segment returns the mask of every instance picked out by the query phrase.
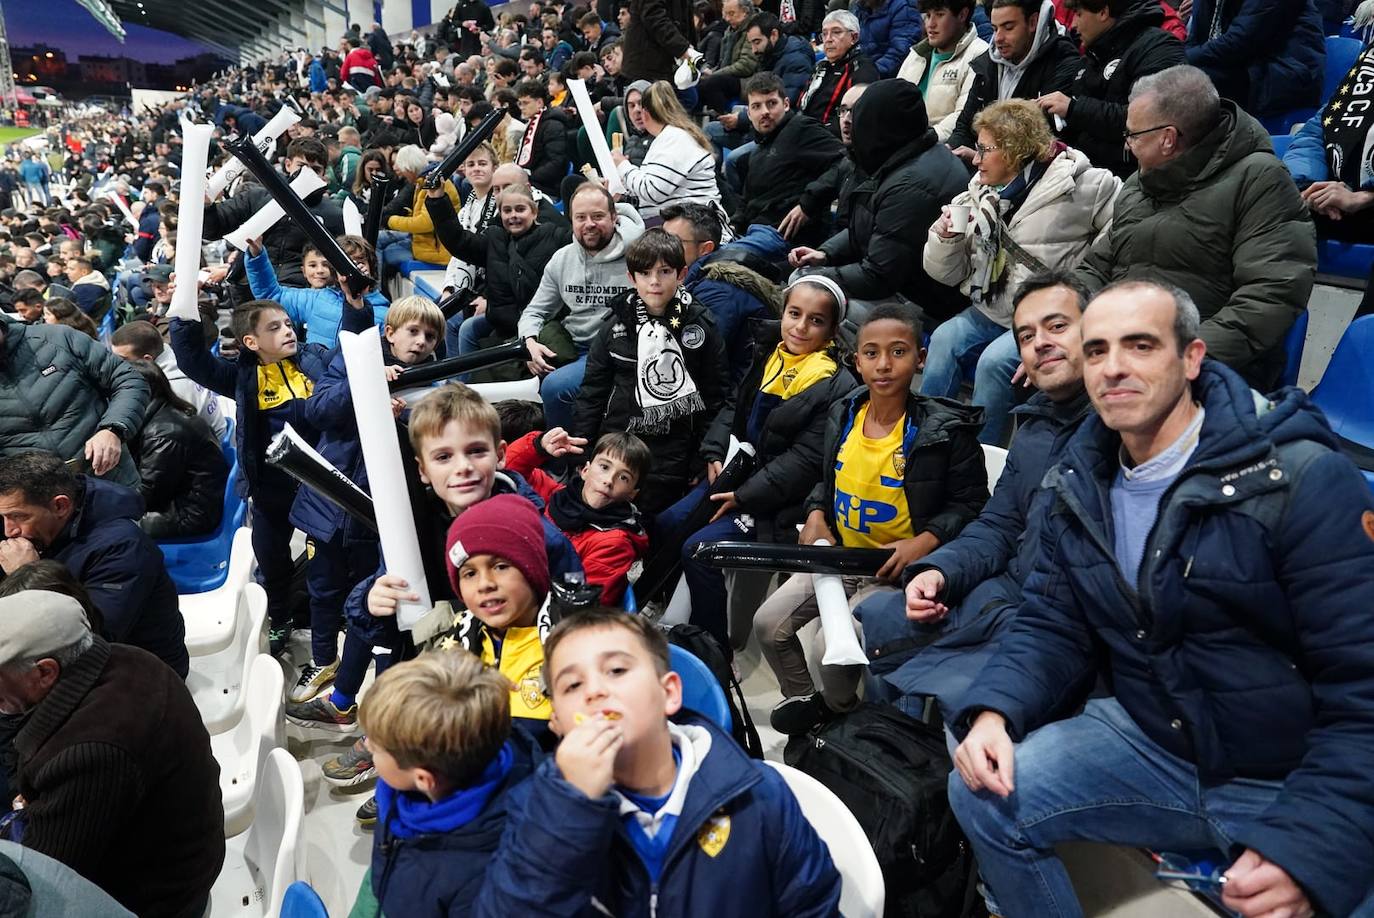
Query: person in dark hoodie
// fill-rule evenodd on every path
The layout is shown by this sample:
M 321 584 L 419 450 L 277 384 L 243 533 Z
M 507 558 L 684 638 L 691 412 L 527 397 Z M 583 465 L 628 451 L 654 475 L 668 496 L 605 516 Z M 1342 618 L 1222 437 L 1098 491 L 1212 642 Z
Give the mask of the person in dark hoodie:
M 975 77 L 968 98 L 954 130 L 946 142 L 965 163 L 972 164 L 977 135 L 972 126 L 973 118 L 990 102 L 1012 98 L 1036 99 L 1047 94 L 1068 91 L 1083 65 L 1078 48 L 1072 40 L 1058 32 L 1053 0 L 991 0 L 991 14 L 994 30 L 991 49 L 969 63 Z
M 928 123 L 919 88 L 904 80 L 885 80 L 868 87 L 853 109 L 853 155 L 862 179 L 849 197 L 847 227 L 816 249 L 800 246 L 790 252 L 789 261 L 797 268 L 815 267 L 835 281 L 854 299 L 875 303 L 900 294 L 920 306 L 927 316 L 938 321 L 954 315 L 967 304 L 958 290 L 933 281 L 921 264 L 922 233 L 939 218 L 942 207 L 967 186 L 967 173 L 957 157 L 941 143 Z M 857 314 L 851 321 L 856 325 L 863 319 Z
M 515 89 L 521 116 L 526 121 L 526 128 L 514 161 L 528 172 L 531 185 L 553 198 L 561 197 L 561 184 L 568 172 L 569 158 L 572 146 L 567 113 L 563 109 L 549 108 L 549 92 L 544 84 L 536 80 L 524 80 Z
M 1199 311 L 1184 291 L 1147 280 L 1131 280 L 1098 294 L 1082 317 L 1084 379 L 1098 416 L 1086 418 L 1049 474 L 1040 552 L 1013 623 L 948 722 L 961 743 L 949 781 L 950 804 L 972 845 L 996 915 L 1075 915 L 1076 896 L 1054 846 L 1075 839 L 1176 851 L 1216 850 L 1221 906 L 1243 916 L 1368 914 L 1374 835 L 1374 789 L 1367 776 L 1374 745 L 1374 618 L 1367 614 L 1374 587 L 1374 496 L 1321 414 L 1295 386 L 1263 397 L 1224 365 L 1207 359 Z
M 108 640 L 135 645 L 162 659 L 184 679 L 189 671 L 189 657 L 184 643 L 185 627 L 178 605 L 177 590 L 166 571 L 161 552 L 137 524 L 145 505 L 135 490 L 79 474 L 52 452 L 31 451 L 0 460 L 0 512 L 5 524 L 5 539 L 0 542 L 0 568 L 7 574 L 42 557 L 62 562 L 86 588 L 103 621 L 103 634 Z
M 1195 0 L 1186 51 L 1188 63 L 1206 71 L 1225 98 L 1233 99 L 1258 119 L 1296 109 L 1320 105 L 1325 63 L 1325 44 L 1322 15 L 1314 0 Z
M 1185 62 L 1183 43 L 1161 28 L 1165 15 L 1158 0 L 1066 0 L 1074 15 L 1074 25 L 1085 47 L 1084 66 L 1067 92 L 1049 92 L 1036 100 L 1041 108 L 1056 119 L 1057 132 L 1066 143 L 1086 154 L 1094 165 L 1111 170 L 1123 178 L 1135 170 L 1137 161 L 1122 142 L 1129 91 L 1139 78 Z
M 373 844 L 372 862 L 351 914 L 363 916 L 403 915 L 415 918 L 442 918 L 470 912 L 505 828 L 507 793 L 531 774 L 539 753 L 525 732 L 511 729 L 511 685 L 497 668 L 484 666 L 479 657 L 458 649 L 430 651 L 393 667 L 379 677 L 359 710 L 377 768 L 378 825 Z

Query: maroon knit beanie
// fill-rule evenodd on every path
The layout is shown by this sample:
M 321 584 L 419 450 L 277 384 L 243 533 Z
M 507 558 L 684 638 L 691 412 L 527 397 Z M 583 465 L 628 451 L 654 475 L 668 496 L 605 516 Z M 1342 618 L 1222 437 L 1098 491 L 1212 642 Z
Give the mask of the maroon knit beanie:
M 458 570 L 468 557 L 488 554 L 502 558 L 519 569 L 541 604 L 550 591 L 551 582 L 544 530 L 539 513 L 528 499 L 513 494 L 492 496 L 468 508 L 455 519 L 448 532 L 446 542 L 446 567 L 455 595 L 460 596 Z

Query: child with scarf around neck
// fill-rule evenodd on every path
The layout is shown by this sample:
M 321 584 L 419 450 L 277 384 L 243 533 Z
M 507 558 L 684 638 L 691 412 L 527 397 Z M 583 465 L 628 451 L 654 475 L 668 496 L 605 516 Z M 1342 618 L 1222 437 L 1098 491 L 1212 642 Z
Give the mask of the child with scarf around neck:
M 652 463 L 651 453 L 642 440 L 632 434 L 615 432 L 601 435 L 587 460 L 578 471 L 582 486 L 571 488 L 539 468 L 546 460 L 583 454 L 587 440 L 569 435 L 562 427 L 542 432 L 534 431 L 511 443 L 505 457 L 506 468 L 522 475 L 546 503 L 545 515 L 568 537 L 582 562 L 588 584 L 600 588 L 603 605 L 620 606 L 626 592 L 628 570 L 647 550 L 649 539 L 633 500 Z
M 755 357 L 735 399 L 718 414 L 700 449 L 708 474 L 688 495 L 657 517 L 657 532 L 675 536 L 655 550 L 680 552 L 691 599 L 691 622 L 711 632 L 728 658 L 731 654 L 726 611 L 727 590 L 722 572 L 691 557 L 700 543 L 727 540 L 791 541 L 806 497 L 821 478 L 821 454 L 829 406 L 855 388 L 856 382 L 832 340 L 848 312 L 848 298 L 837 283 L 824 275 L 810 275 L 786 287 L 781 321 L 753 321 Z M 715 485 L 733 440 L 753 446 L 752 472 L 729 491 Z M 715 510 L 708 520 L 699 508 L 704 499 Z M 693 514 L 700 528 L 683 532 Z
M 814 918 L 837 915 L 841 882 L 828 851 L 777 770 L 750 758 L 719 726 L 682 706 L 682 680 L 672 669 L 665 634 L 646 617 L 597 608 L 564 617 L 546 642 L 546 674 L 553 706 L 552 729 L 562 737 L 554 757 L 545 760 L 508 800 L 509 825 L 472 914 L 482 917 L 539 914 L 738 918 Z
M 716 329 L 713 314 L 682 287 L 687 267 L 681 240 L 660 229 L 650 229 L 626 249 L 626 269 L 633 288 L 609 301 L 611 312 L 588 352 L 585 374 L 576 401 L 571 434 L 588 442 L 596 442 L 603 432 L 626 431 L 644 440 L 655 460 L 640 489 L 637 505 L 646 512 L 658 512 L 675 503 L 706 470 L 697 453 L 708 424 L 725 404 L 730 373 L 724 345 Z
M 377 679 L 359 711 L 378 772 L 377 796 L 379 813 L 370 866 L 351 914 L 375 918 L 383 914 L 435 918 L 466 913 L 478 894 L 506 823 L 508 791 L 528 778 L 541 754 L 524 732 L 512 729 L 510 687 L 503 673 L 463 650 L 435 650 L 392 667 Z

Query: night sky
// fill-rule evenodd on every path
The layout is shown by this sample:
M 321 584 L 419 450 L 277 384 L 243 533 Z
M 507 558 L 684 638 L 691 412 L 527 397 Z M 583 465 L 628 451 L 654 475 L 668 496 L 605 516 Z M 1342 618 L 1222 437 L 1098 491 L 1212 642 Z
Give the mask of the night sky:
M 74 62 L 80 54 L 126 56 L 147 63 L 171 63 L 178 59 L 213 50 L 195 41 L 169 33 L 124 22 L 127 37 L 122 44 L 93 18 L 91 14 L 74 0 L 4 0 L 5 25 L 11 47 L 44 43 L 64 51 L 69 62 Z

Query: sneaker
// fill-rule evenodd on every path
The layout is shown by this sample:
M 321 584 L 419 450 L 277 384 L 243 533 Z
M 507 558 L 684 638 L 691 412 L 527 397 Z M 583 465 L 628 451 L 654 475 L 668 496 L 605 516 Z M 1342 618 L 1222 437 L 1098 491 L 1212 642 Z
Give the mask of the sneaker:
M 835 712 L 830 709 L 821 693 L 817 691 L 807 695 L 789 697 L 778 703 L 770 712 L 770 723 L 774 730 L 789 736 L 803 734 L 836 716 Z
M 363 829 L 374 829 L 378 818 L 378 807 L 375 796 L 373 796 L 363 803 L 357 811 L 354 817 Z
M 303 703 L 288 703 L 285 712 L 287 720 L 302 726 L 341 732 L 350 732 L 357 723 L 357 707 L 356 703 L 343 710 L 338 709 L 332 702 L 328 694 L 323 694 Z
M 269 651 L 272 656 L 281 656 L 286 650 L 289 642 L 290 632 L 290 627 L 278 627 L 269 625 L 268 631 Z
M 364 739 L 360 737 L 347 752 L 326 761 L 322 764 L 323 778 L 332 785 L 339 787 L 347 787 L 356 786 L 376 776 L 376 770 L 370 752 L 367 750 Z
M 289 701 L 299 703 L 306 702 L 319 695 L 333 683 L 338 666 L 338 661 L 323 666 L 316 664 L 312 661 L 303 667 L 297 682 L 290 692 Z

